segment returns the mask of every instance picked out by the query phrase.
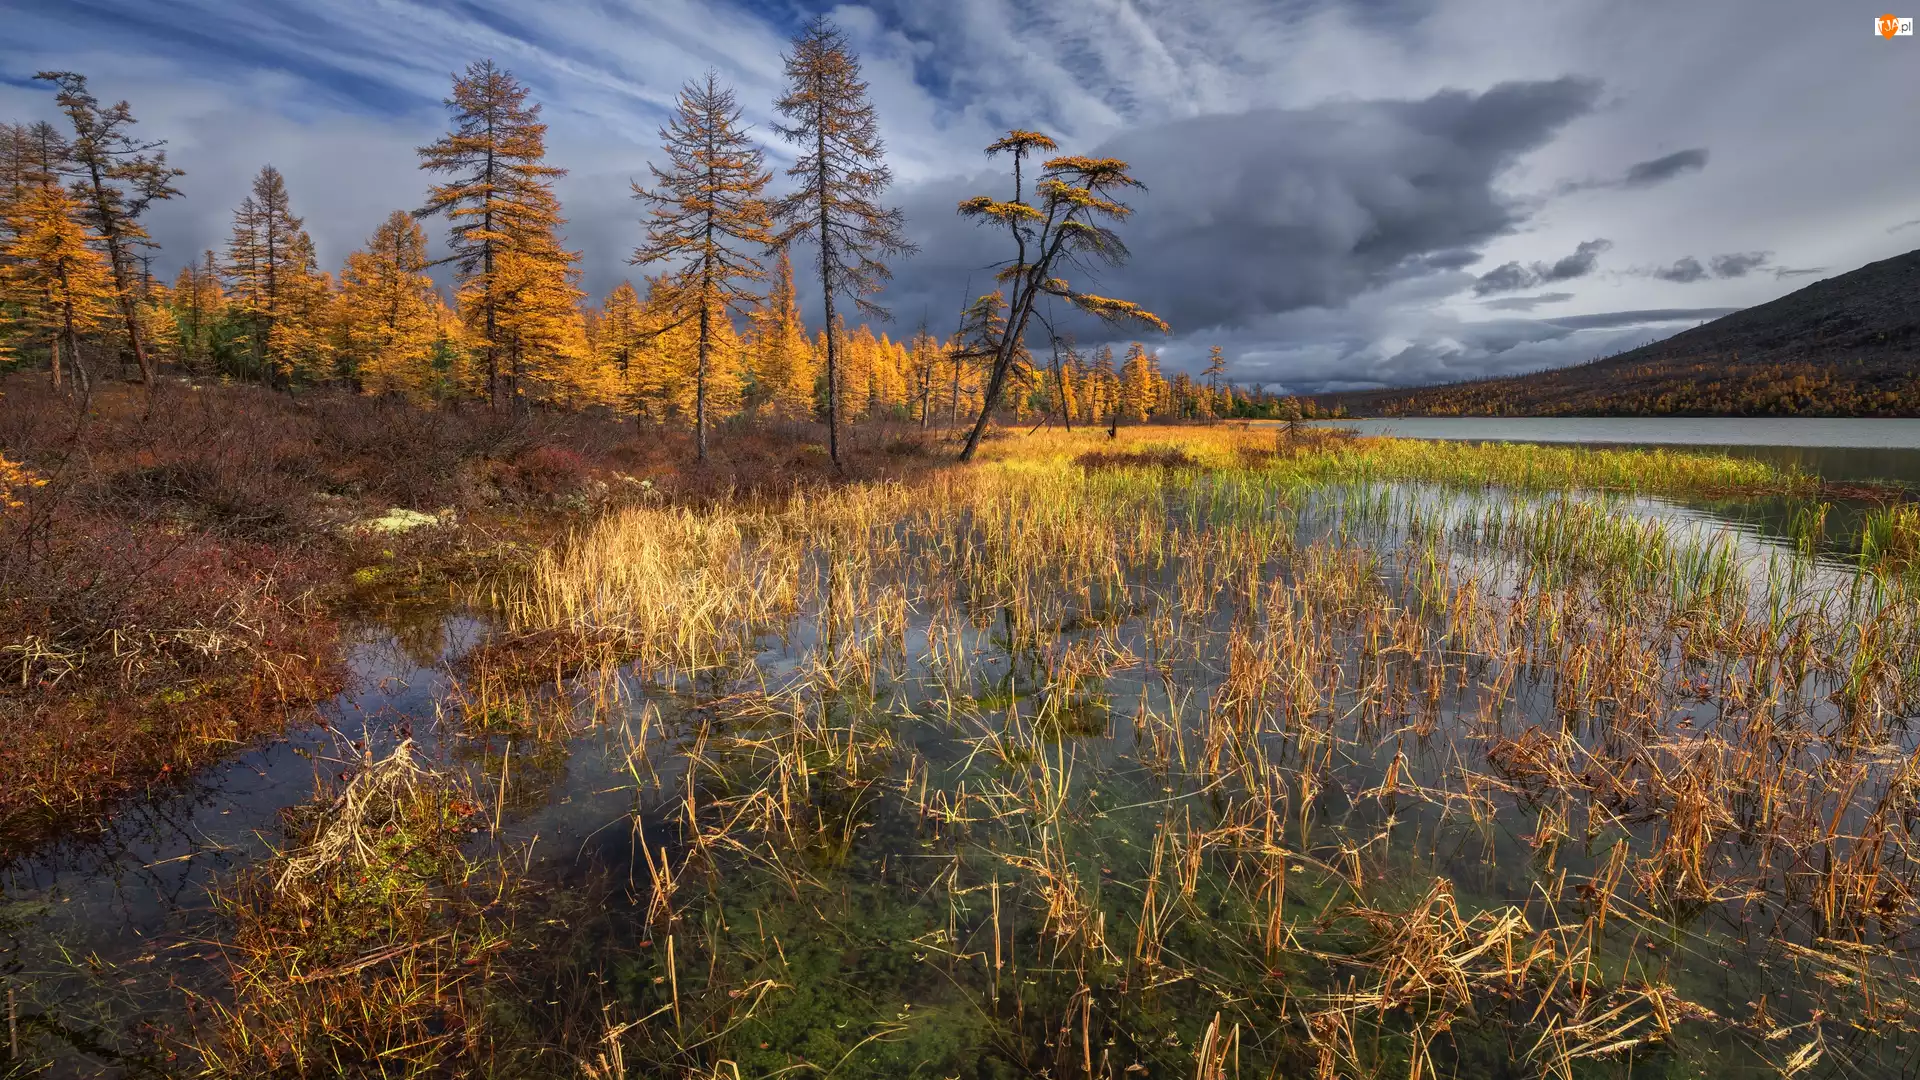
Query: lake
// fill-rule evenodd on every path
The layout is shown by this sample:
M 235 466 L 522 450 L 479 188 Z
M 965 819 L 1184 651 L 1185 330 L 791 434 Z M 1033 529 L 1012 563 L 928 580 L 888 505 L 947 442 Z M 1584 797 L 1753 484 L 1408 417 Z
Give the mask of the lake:
M 1390 418 L 1338 421 L 1364 434 L 1443 440 L 1683 446 L 1700 448 L 1792 466 L 1835 482 L 1890 481 L 1920 484 L 1920 419 L 1784 418 L 1702 418 L 1577 417 L 1571 418 Z

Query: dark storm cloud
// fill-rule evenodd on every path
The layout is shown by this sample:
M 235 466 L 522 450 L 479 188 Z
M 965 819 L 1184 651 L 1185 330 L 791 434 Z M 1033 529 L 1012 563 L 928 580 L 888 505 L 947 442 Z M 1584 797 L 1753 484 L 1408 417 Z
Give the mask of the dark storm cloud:
M 1478 296 L 1517 291 L 1541 285 L 1584 277 L 1595 269 L 1599 255 L 1612 247 L 1611 242 L 1603 238 L 1579 243 L 1575 251 L 1551 264 L 1536 262 L 1529 266 L 1514 262 L 1506 263 L 1483 275 L 1474 283 L 1473 292 Z
M 1519 156 L 1546 143 L 1564 124 L 1592 109 L 1599 86 L 1588 79 L 1502 83 L 1482 93 L 1444 91 L 1421 100 L 1332 103 L 1299 110 L 1263 110 L 1183 119 L 1126 132 L 1091 150 L 1127 160 L 1150 189 L 1129 199 L 1137 211 L 1119 230 L 1136 257 L 1126 267 L 1101 272 L 1096 291 L 1139 302 L 1169 321 L 1177 333 L 1241 324 L 1250 319 L 1307 307 L 1336 307 L 1367 291 L 1395 281 L 1459 278 L 1485 242 L 1515 229 L 1526 211 L 1497 190 L 1497 179 Z M 1004 235 L 960 221 L 953 211 L 958 200 L 974 193 L 1011 194 L 1011 178 L 987 172 L 970 180 L 929 183 L 904 192 L 902 201 L 922 255 L 900 264 L 884 300 L 906 321 L 931 311 L 937 327 L 950 320 L 965 296 L 991 287 L 991 264 L 1010 255 Z M 1082 271 L 1068 275 L 1076 284 L 1095 287 Z M 1439 294 L 1465 287 L 1460 279 Z
M 1488 309 L 1506 311 L 1530 311 L 1543 304 L 1557 303 L 1572 299 L 1574 294 L 1565 292 L 1554 292 L 1528 296 L 1506 297 L 1484 302 L 1484 306 Z
M 1691 148 L 1631 165 L 1621 174 L 1614 177 L 1564 181 L 1555 190 L 1562 195 L 1593 189 L 1640 189 L 1654 186 L 1687 172 L 1703 169 L 1708 161 L 1708 151 L 1704 148 Z

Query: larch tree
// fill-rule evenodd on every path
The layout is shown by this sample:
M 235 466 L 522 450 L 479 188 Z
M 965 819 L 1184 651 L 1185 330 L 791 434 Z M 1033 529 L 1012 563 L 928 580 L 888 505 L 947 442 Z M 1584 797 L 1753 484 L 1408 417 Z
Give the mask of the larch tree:
M 172 295 L 174 318 L 179 330 L 181 362 L 191 371 L 204 372 L 212 369 L 215 328 L 220 321 L 226 305 L 214 252 L 206 250 L 201 261 L 184 266 L 176 277 Z
M 943 351 L 939 341 L 930 333 L 923 321 L 911 342 L 909 368 L 911 387 L 917 404 L 918 418 L 923 429 L 930 428 L 934 404 L 933 395 L 943 359 Z
M 551 182 L 566 171 L 545 164 L 545 124 L 539 121 L 540 105 L 527 105 L 528 89 L 490 59 L 472 64 L 454 80 L 452 95 L 445 101 L 454 122 L 451 132 L 418 151 L 422 169 L 450 178 L 431 187 L 427 204 L 415 216 L 445 215 L 449 220 L 449 255 L 460 277 L 459 302 L 469 329 L 469 347 L 480 353 L 484 391 L 492 408 L 519 397 L 527 365 L 540 350 L 567 336 L 563 307 L 571 310 L 580 295 L 573 283 L 573 254 L 562 249 L 555 234 L 563 222 Z
M 0 252 L 0 301 L 18 310 L 27 333 L 42 337 L 48 345 L 52 382 L 61 385 L 63 348 L 84 394 L 90 387 L 90 376 L 80 353 L 80 337 L 98 328 L 115 310 L 118 295 L 109 266 L 93 245 L 96 239 L 82 223 L 82 207 L 58 183 L 29 187 L 10 209 L 7 221 L 8 242 Z
M 757 298 L 745 285 L 764 277 L 764 268 L 747 250 L 773 245 L 770 212 L 762 194 L 772 175 L 764 167 L 762 153 L 740 125 L 741 112 L 730 89 L 720 86 L 717 75 L 710 70 L 703 80 L 687 84 L 679 95 L 677 111 L 661 131 L 668 168 L 649 166 L 657 186 L 651 189 L 633 183 L 634 197 L 650 205 L 646 239 L 629 260 L 636 264 L 673 263 L 666 282 L 680 317 L 697 325 L 694 415 L 697 459 L 708 458 L 708 391 L 714 373 L 719 324 L 726 323 L 726 336 L 732 338 L 732 314 L 747 314 Z
M 1078 374 L 1080 363 L 1079 356 L 1071 339 L 1063 342 L 1056 339 L 1053 360 L 1054 389 L 1057 399 L 1055 403 L 1061 414 L 1066 431 L 1071 432 L 1074 417 L 1078 414 L 1079 397 Z
M 871 300 L 891 274 L 881 259 L 909 254 L 917 249 L 903 236 L 904 218 L 897 208 L 883 208 L 878 200 L 892 181 L 876 119 L 856 58 L 842 33 L 821 15 L 800 32 L 784 59 L 787 88 L 775 107 L 790 123 L 776 126 L 781 136 L 801 150 L 787 174 L 798 181 L 797 189 L 777 202 L 774 213 L 781 227 L 778 239 L 783 246 L 805 235 L 817 246 L 819 280 L 822 293 L 829 457 L 840 468 L 839 419 L 842 410 L 835 300 L 845 295 L 868 317 L 885 318 L 886 312 Z
M 815 357 L 798 306 L 790 255 L 784 247 L 777 252 L 773 281 L 764 305 L 753 315 L 750 367 L 759 401 L 781 420 L 803 420 L 814 415 Z
M 954 348 L 950 350 L 951 370 L 950 423 L 959 424 L 963 375 L 981 366 L 980 362 L 993 357 L 1006 330 L 1004 293 L 996 290 L 978 297 L 962 311 Z
M 224 272 L 233 302 L 245 325 L 255 376 L 289 386 L 296 375 L 310 377 L 320 374 L 318 353 L 323 349 L 326 281 L 318 273 L 312 245 L 301 218 L 293 214 L 283 175 L 272 164 L 263 167 L 235 213 Z
M 1063 275 L 1068 268 L 1123 264 L 1129 253 L 1109 223 L 1123 220 L 1132 213 L 1117 193 L 1145 187 L 1130 175 L 1123 160 L 1072 155 L 1052 158 L 1043 164 L 1033 192 L 1038 204 L 1028 201 L 1022 165 L 1029 154 L 1057 149 L 1053 139 L 1037 132 L 1014 130 L 985 148 L 989 158 L 1007 153 L 1013 161 L 1014 198 L 1003 201 L 983 195 L 961 201 L 957 212 L 980 223 L 1007 229 L 1014 244 L 1014 256 L 1001 265 L 997 278 L 1006 291 L 1007 315 L 1004 327 L 994 344 L 982 408 L 960 454 L 961 461 L 971 461 L 1023 347 L 1025 333 L 1040 301 L 1052 298 L 1109 323 L 1139 322 L 1166 331 L 1165 322 L 1132 302 L 1095 295 L 1073 287 Z
M 622 395 L 622 407 L 644 415 L 637 401 L 636 385 L 637 367 L 646 358 L 645 348 L 649 338 L 645 313 L 638 295 L 630 281 L 623 281 L 609 293 L 602 310 L 595 344 L 602 361 L 618 378 Z
M 395 211 L 380 225 L 363 250 L 350 253 L 341 276 L 339 315 L 347 370 L 366 392 L 396 393 L 417 401 L 427 396 L 434 382 L 434 347 L 438 334 L 433 281 L 424 271 L 428 264 L 426 236 L 416 221 L 405 211 Z
M 81 203 L 88 227 L 105 253 L 128 346 L 144 381 L 151 382 L 154 373 L 152 360 L 147 355 L 135 304 L 136 251 L 154 246 L 139 220 L 152 203 L 179 195 L 171 182 L 185 173 L 166 164 L 163 140 L 142 142 L 128 131 L 136 122 L 126 100 L 105 107 L 88 90 L 86 76 L 67 71 L 40 71 L 35 77 L 57 86 L 56 102 L 74 127 L 71 151 L 75 176 L 74 190 Z
M 1227 372 L 1227 363 L 1221 346 L 1215 345 L 1210 348 L 1208 362 L 1202 373 L 1208 392 L 1207 399 L 1208 415 L 1213 415 L 1225 411 L 1220 407 L 1219 398 L 1220 385 Z

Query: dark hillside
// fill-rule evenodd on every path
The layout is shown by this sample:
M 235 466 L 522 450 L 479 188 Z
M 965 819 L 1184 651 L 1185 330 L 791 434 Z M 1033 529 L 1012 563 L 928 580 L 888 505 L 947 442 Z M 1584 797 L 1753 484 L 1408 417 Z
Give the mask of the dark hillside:
M 1767 415 L 1920 416 L 1920 384 L 1914 377 L 1920 361 L 1920 251 L 1914 251 L 1812 284 L 1780 299 L 1735 313 L 1629 352 L 1578 366 L 1520 376 L 1433 387 L 1322 395 L 1322 405 L 1343 405 L 1355 415 Z

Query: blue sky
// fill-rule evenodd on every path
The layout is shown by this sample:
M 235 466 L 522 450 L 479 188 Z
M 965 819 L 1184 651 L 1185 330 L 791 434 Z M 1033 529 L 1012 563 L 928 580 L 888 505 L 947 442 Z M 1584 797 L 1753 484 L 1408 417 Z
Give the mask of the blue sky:
M 86 72 L 102 97 L 130 99 L 147 135 L 167 139 L 186 195 L 151 214 L 165 269 L 224 242 L 232 208 L 261 164 L 279 166 L 328 266 L 334 266 L 393 209 L 417 205 L 425 186 L 412 150 L 442 131 L 449 75 L 475 58 L 494 57 L 530 85 L 550 124 L 550 158 L 572 172 L 558 184 L 588 287 L 598 296 L 623 277 L 640 229 L 627 181 L 645 174 L 665 112 L 681 83 L 716 69 L 766 138 L 786 39 L 815 12 L 828 13 L 860 48 L 919 256 L 897 262 L 887 301 L 903 334 L 924 318 L 941 331 L 1001 251 L 952 214 L 956 200 L 1000 181 L 979 149 L 1010 125 L 1049 131 L 1068 149 L 1125 155 L 1150 185 L 1125 233 L 1136 260 L 1101 283 L 1106 291 L 1150 304 L 1174 325 L 1158 346 L 1175 369 L 1222 343 L 1243 381 L 1301 390 L 1461 378 L 1591 359 L 1920 244 L 1920 146 L 1897 120 L 1920 90 L 1920 39 L 1878 40 L 1868 30 L 1879 9 L 1852 2 L 1398 0 L 1355 4 L 1302 0 L 896 0 L 844 5 L 676 0 L 566 0 L 559 2 L 348 0 L 0 0 L 0 118 L 52 117 L 50 94 L 30 76 L 49 66 Z

